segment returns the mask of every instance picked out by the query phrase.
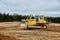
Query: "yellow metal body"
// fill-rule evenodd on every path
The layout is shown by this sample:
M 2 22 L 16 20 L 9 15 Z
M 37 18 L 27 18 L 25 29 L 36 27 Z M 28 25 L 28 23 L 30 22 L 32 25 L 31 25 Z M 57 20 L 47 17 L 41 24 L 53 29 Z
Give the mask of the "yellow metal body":
M 39 24 L 46 24 L 46 20 L 44 20 L 44 16 L 42 14 L 42 19 L 41 19 L 37 21 L 36 22 L 36 17 L 34 20 L 33 18 L 32 20 L 31 15 L 29 19 L 27 19 L 27 22 L 28 26 Z

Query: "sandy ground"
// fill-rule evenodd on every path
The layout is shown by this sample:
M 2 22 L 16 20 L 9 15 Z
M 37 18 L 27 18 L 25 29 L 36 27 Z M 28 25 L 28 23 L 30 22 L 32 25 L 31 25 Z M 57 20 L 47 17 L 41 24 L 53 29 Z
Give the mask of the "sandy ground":
M 0 40 L 18 40 L 16 38 L 8 36 L 1 34 L 0 35 Z
M 55 24 L 53 23 L 49 24 L 47 29 L 33 29 L 25 30 L 21 30 L 19 24 L 21 23 L 19 22 L 2 22 L 4 23 L 0 23 L 0 34 L 7 35 L 5 36 L 15 37 L 13 39 L 17 38 L 15 39 L 19 40 L 17 39 L 22 40 L 60 40 L 60 24 Z M 4 37 L 3 36 L 3 38 L 4 38 Z

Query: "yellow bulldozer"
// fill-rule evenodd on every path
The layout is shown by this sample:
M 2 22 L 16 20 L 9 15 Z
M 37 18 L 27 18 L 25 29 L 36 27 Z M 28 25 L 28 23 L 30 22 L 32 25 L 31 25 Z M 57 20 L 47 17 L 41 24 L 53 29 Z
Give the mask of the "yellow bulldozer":
M 47 28 L 47 24 L 46 26 L 47 21 L 45 19 L 44 15 L 36 15 L 33 19 L 32 16 L 31 16 L 25 20 L 22 20 L 20 24 L 20 25 L 23 29 L 34 28 Z

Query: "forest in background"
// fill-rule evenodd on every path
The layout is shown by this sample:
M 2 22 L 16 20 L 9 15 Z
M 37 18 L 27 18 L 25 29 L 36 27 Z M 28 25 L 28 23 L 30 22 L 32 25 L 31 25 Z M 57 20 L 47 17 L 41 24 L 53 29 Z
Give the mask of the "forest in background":
M 0 13 L 0 22 L 9 22 L 20 21 L 23 19 L 28 19 L 26 18 L 30 16 L 26 15 L 23 15 L 25 16 L 16 14 L 11 15 L 10 16 L 8 12 L 8 14 L 4 13 L 2 13 L 4 14 Z M 60 17 L 46 17 L 45 16 L 46 20 L 53 22 L 51 23 L 60 23 Z

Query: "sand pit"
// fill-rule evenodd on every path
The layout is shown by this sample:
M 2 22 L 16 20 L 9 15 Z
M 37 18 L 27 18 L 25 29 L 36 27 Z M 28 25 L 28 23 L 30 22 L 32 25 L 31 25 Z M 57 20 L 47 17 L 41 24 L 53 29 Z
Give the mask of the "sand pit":
M 0 22 L 0 27 L 13 27 L 21 25 L 20 24 L 20 22 Z
M 0 35 L 0 40 L 19 40 L 13 37 L 8 36 L 1 34 Z
M 2 40 L 16 40 L 16 38 L 20 40 L 60 40 L 60 24 L 53 23 L 49 24 L 48 28 L 46 29 L 33 29 L 25 30 L 21 30 L 19 27 L 21 26 L 16 26 L 20 24 L 20 22 L 7 22 L 5 23 L 4 21 L 2 26 L 1 23 L 0 24 L 1 25 L 0 28 L 0 34 L 3 34 L 2 37 Z M 7 37 L 3 37 L 5 35 Z M 0 38 L 1 40 L 1 35 Z M 10 37 L 9 38 L 9 36 L 10 36 Z M 8 39 L 5 39 L 6 38 Z

